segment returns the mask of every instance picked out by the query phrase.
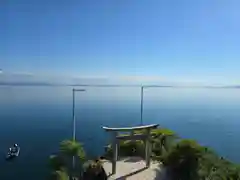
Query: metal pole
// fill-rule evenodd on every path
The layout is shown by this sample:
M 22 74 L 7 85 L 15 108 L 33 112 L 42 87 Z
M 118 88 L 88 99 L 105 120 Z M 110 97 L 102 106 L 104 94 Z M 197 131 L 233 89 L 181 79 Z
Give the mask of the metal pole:
M 73 130 L 72 134 L 73 132 L 72 137 L 75 142 L 76 138 L 75 128 L 76 130 L 75 125 L 76 125 L 75 118 L 75 89 L 73 89 L 73 118 L 72 116 L 73 120 Z
M 143 125 L 143 86 L 141 86 L 141 125 Z
M 74 89 L 74 87 L 72 91 L 73 99 L 73 103 L 72 107 L 73 105 L 72 113 L 73 119 L 72 119 L 73 127 L 72 134 L 73 132 L 72 137 L 74 142 L 76 139 L 76 125 L 75 110 L 75 92 L 78 91 L 85 91 L 85 89 Z M 75 167 L 75 156 L 73 156 L 72 162 L 73 170 Z
M 72 137 L 75 142 L 76 138 L 76 124 L 75 109 L 75 92 L 81 91 L 79 92 L 82 92 L 86 90 L 84 89 L 74 89 L 74 87 L 72 91 L 73 95 L 73 106 L 72 104 L 73 107 L 72 112 L 73 110 L 72 115 L 73 120 L 72 118 L 73 124 Z
M 74 142 L 76 140 L 75 127 L 76 122 L 75 121 L 75 89 L 72 90 L 73 96 L 73 113 L 72 111 L 73 115 L 73 118 L 72 116 L 73 120 L 73 127 L 72 134 L 73 132 L 72 137 Z M 74 171 L 75 165 L 75 156 L 73 156 L 72 159 L 72 167 Z

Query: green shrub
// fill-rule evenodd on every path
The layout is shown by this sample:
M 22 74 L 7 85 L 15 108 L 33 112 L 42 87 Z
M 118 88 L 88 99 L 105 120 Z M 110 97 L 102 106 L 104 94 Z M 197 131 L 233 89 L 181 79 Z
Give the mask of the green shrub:
M 197 174 L 198 170 L 199 160 L 202 156 L 201 151 L 202 153 L 202 149 L 195 141 L 187 140 L 184 140 L 180 141 L 170 149 L 167 153 L 163 155 L 162 160 L 163 165 L 167 167 L 171 172 L 173 179 L 180 180 L 196 180 L 198 176 Z
M 151 140 L 150 140 L 152 144 L 152 158 L 155 159 L 159 159 L 162 155 L 162 153 L 168 150 L 172 145 L 177 136 L 176 135 L 173 131 L 169 130 L 170 129 L 158 128 L 160 129 L 155 129 L 151 131 Z M 144 157 L 145 155 L 145 149 L 144 142 L 141 140 L 134 141 L 128 140 L 124 140 L 126 141 L 120 141 L 119 148 L 119 156 L 137 156 Z M 106 147 L 105 152 L 105 156 L 111 158 L 113 155 L 111 144 L 110 144 Z M 134 131 L 135 134 L 142 134 L 146 132 L 143 130 L 137 130 L 139 131 Z
M 144 142 L 140 140 L 134 141 L 126 140 L 128 141 L 120 141 L 119 145 L 119 149 L 118 154 L 120 156 L 139 156 L 144 157 L 144 151 L 145 153 L 144 146 Z M 111 144 L 106 147 L 105 153 L 105 157 L 110 158 L 114 157 L 113 156 L 113 152 Z

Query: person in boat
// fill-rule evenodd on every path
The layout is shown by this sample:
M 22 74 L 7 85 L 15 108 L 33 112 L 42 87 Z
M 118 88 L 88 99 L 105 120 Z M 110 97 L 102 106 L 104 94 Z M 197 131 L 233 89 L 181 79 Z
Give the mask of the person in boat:
M 14 144 L 13 148 L 10 148 L 10 152 L 15 153 L 17 151 L 18 147 L 18 145 L 16 144 Z

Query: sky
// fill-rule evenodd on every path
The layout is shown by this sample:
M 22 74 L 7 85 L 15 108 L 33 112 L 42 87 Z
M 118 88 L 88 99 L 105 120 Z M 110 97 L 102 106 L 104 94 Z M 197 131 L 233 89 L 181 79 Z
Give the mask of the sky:
M 19 75 L 29 76 L 34 74 L 36 76 L 41 75 L 65 77 L 123 77 L 134 80 L 139 79 L 152 79 L 197 82 L 206 82 L 210 83 L 219 82 L 233 84 L 240 84 L 240 53 L 239 49 L 240 43 L 240 22 L 240 1 L 236 0 L 119 0 L 50 0 L 2 0 L 0 4 L 0 77 L 5 73 Z

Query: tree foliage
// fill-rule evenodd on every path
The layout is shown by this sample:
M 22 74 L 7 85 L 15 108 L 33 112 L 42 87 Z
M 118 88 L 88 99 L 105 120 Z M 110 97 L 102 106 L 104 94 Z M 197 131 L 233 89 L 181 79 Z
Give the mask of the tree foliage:
M 69 176 L 66 170 L 67 169 L 62 168 L 62 169 L 54 171 L 52 174 L 52 178 L 50 179 L 55 180 L 69 180 Z
M 162 158 L 162 162 L 164 166 L 168 167 L 171 172 L 172 178 L 178 180 L 197 180 L 198 176 L 198 173 L 199 161 L 202 155 L 201 152 L 202 152 L 202 148 L 194 141 L 188 140 L 181 140 L 170 149 Z
M 77 141 L 71 140 L 65 140 L 60 143 L 60 152 L 65 155 L 71 157 L 75 156 L 79 158 L 82 162 L 85 158 L 85 152 L 83 148 L 82 144 Z
M 80 174 L 81 169 L 80 164 L 83 163 L 85 159 L 85 152 L 83 147 L 82 144 L 74 140 L 65 140 L 60 143 L 59 152 L 56 154 L 50 156 L 49 159 L 49 163 L 52 170 L 52 174 L 51 179 L 56 180 L 65 180 L 66 177 L 70 176 L 70 174 Z M 80 166 L 78 167 L 72 168 L 72 157 L 76 157 L 76 161 L 80 161 L 81 163 L 78 163 L 75 165 Z M 74 171 L 79 171 L 77 172 Z
M 174 140 L 178 138 L 178 136 L 172 131 L 168 129 L 162 128 L 158 128 L 160 129 L 155 129 L 151 131 L 151 135 L 152 139 L 151 139 L 153 150 L 152 148 L 153 154 L 153 156 L 161 158 L 164 152 L 168 151 L 172 144 L 173 144 Z
M 156 158 L 162 155 L 162 152 L 166 151 L 171 145 L 173 142 L 173 140 L 177 138 L 177 135 L 172 131 L 168 129 L 159 128 L 151 131 L 151 139 L 150 139 L 153 145 L 152 148 L 153 146 L 152 152 L 153 150 L 153 158 Z M 119 152 L 118 152 L 120 156 L 136 156 L 145 157 L 145 149 L 144 142 L 141 140 L 126 140 L 124 141 L 120 141 L 119 148 Z M 112 157 L 112 148 L 110 143 L 106 148 L 105 152 L 105 156 L 108 157 Z M 143 130 L 138 130 L 133 132 L 135 133 L 133 134 L 142 134 L 146 132 Z
M 62 159 L 62 156 L 56 155 L 51 155 L 49 158 L 49 163 L 50 167 L 54 170 L 59 170 L 65 167 L 66 166 L 66 162 L 65 164 L 63 157 Z

